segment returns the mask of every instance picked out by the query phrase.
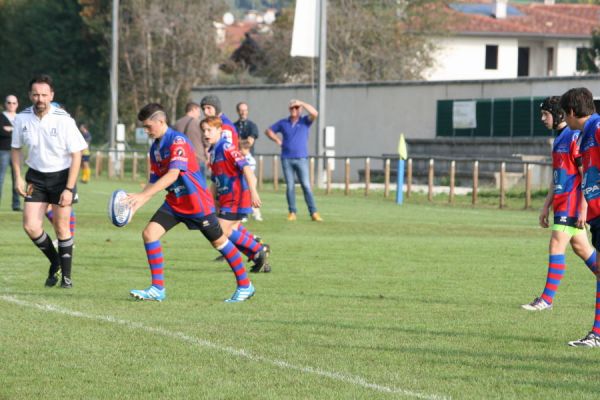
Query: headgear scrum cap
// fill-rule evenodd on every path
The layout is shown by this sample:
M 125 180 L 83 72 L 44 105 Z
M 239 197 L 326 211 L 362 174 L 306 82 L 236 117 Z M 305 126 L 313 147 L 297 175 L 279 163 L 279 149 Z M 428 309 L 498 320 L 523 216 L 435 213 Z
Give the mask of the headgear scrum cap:
M 548 112 L 552 115 L 553 119 L 553 128 L 556 129 L 560 123 L 562 123 L 565 119 L 565 114 L 564 110 L 560 106 L 560 96 L 550 96 L 545 99 L 540 105 L 540 109 Z
M 200 107 L 204 107 L 205 105 L 209 105 L 214 107 L 217 115 L 221 114 L 221 103 L 219 98 L 215 95 L 208 95 L 201 99 Z

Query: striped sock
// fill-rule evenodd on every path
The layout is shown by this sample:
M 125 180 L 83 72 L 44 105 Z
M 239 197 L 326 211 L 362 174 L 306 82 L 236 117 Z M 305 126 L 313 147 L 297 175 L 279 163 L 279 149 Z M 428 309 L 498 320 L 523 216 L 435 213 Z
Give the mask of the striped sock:
M 242 258 L 241 254 L 231 241 L 228 240 L 227 242 L 217 248 L 217 249 L 226 259 L 231 268 L 235 275 L 238 287 L 246 288 L 250 286 L 250 281 L 247 275 Z
M 594 324 L 592 330 L 592 331 L 598 335 L 600 335 L 600 281 L 596 281 L 596 285 L 597 287 L 596 291 L 595 312 L 595 317 Z
M 152 280 L 152 286 L 158 289 L 164 289 L 163 261 L 163 257 L 161 244 L 159 240 L 152 242 L 144 244 L 147 256 L 151 274 Z
M 586 266 L 589 268 L 592 273 L 595 273 L 597 268 L 596 263 L 596 251 L 594 250 L 590 257 L 586 260 L 585 261 Z
M 53 217 L 54 215 L 52 209 L 51 209 L 47 211 L 45 215 L 46 215 L 47 219 L 51 222 L 49 223 L 53 223 Z
M 249 231 L 244 228 L 244 230 L 247 234 L 240 230 L 235 230 L 230 233 L 229 239 L 235 246 L 247 256 L 251 259 L 260 251 L 263 249 L 263 246 L 259 243 L 255 241 L 253 235 Z
M 75 233 L 76 220 L 76 216 L 74 211 L 72 208 L 71 212 L 69 224 L 70 230 L 70 232 L 72 236 L 73 237 Z M 50 223 L 53 223 L 53 219 L 54 215 L 52 209 L 50 209 L 50 210 L 46 212 L 46 216 Z
M 566 268 L 565 263 L 565 254 L 551 254 L 549 257 L 549 262 L 547 278 L 546 284 L 541 298 L 549 304 L 552 304 L 555 295 Z
M 72 209 L 71 211 L 69 224 L 70 230 L 70 232 L 72 236 L 73 237 L 75 233 L 76 220 L 76 216 L 74 210 Z
M 256 240 L 256 237 L 247 229 L 240 223 L 237 230 L 241 232 L 241 233 L 251 237 L 254 240 Z

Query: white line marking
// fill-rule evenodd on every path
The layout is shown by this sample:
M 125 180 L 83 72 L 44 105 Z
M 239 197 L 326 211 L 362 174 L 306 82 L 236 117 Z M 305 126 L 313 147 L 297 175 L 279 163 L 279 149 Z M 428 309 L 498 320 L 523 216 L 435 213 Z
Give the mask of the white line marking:
M 256 362 L 261 362 L 282 368 L 320 376 L 385 393 L 398 394 L 425 400 L 451 400 L 449 396 L 422 393 L 400 388 L 385 386 L 369 382 L 359 376 L 325 370 L 308 366 L 298 366 L 282 360 L 271 359 L 252 354 L 244 350 L 218 344 L 180 332 L 175 332 L 160 328 L 145 325 L 141 323 L 116 318 L 109 315 L 98 315 L 88 314 L 63 308 L 58 305 L 34 303 L 19 299 L 13 296 L 5 295 L 0 295 L 0 299 L 6 302 L 25 307 L 38 309 L 42 311 L 57 313 L 77 318 L 82 318 L 121 325 L 130 329 L 140 330 L 179 340 L 202 347 L 213 349 Z

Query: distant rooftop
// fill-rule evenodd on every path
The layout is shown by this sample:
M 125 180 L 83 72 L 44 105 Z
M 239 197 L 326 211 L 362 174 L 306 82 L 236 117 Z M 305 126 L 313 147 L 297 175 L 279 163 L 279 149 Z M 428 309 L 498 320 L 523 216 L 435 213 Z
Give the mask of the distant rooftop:
M 471 4 L 451 3 L 449 6 L 456 11 L 467 14 L 477 14 L 486 16 L 490 17 L 494 17 L 494 4 Z M 524 14 L 514 6 L 508 5 L 507 8 L 507 17 L 516 16 L 521 16 Z
M 448 5 L 449 19 L 446 26 L 449 31 L 458 34 L 485 34 L 513 36 L 518 35 L 548 37 L 577 38 L 591 38 L 593 29 L 600 27 L 600 6 L 589 4 L 558 4 L 548 5 L 541 3 L 508 3 L 506 18 L 496 18 L 494 14 L 494 5 L 492 0 L 467 1 L 457 1 Z

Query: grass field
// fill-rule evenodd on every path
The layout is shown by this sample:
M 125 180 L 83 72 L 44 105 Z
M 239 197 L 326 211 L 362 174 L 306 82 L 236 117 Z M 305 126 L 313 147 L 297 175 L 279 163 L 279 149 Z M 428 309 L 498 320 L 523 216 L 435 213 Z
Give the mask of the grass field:
M 168 299 L 162 303 L 135 302 L 127 295 L 130 289 L 147 287 L 149 278 L 140 232 L 162 199 L 156 198 L 139 211 L 130 225 L 119 230 L 108 223 L 105 210 L 109 193 L 120 186 L 129 191 L 140 189 L 137 183 L 96 181 L 80 189 L 72 290 L 43 288 L 48 264 L 22 231 L 19 213 L 10 212 L 7 189 L 2 199 L 0 219 L 0 399 L 495 399 L 597 399 L 600 388 L 597 372 L 600 351 L 567 347 L 566 342 L 582 337 L 590 330 L 593 318 L 595 283 L 585 266 L 569 251 L 567 255 L 568 269 L 551 312 L 527 313 L 518 306 L 539 294 L 545 280 L 549 232 L 538 228 L 536 211 L 498 210 L 492 206 L 446 205 L 442 198 L 433 205 L 416 196 L 400 207 L 378 195 L 318 195 L 317 202 L 325 223 L 310 223 L 299 193 L 299 221 L 287 223 L 284 191 L 263 193 L 265 223 L 250 222 L 247 226 L 271 243 L 273 273 L 252 275 L 258 293 L 251 301 L 239 304 L 222 303 L 234 291 L 234 280 L 227 266 L 210 261 L 217 255 L 200 234 L 177 226 L 163 241 Z

